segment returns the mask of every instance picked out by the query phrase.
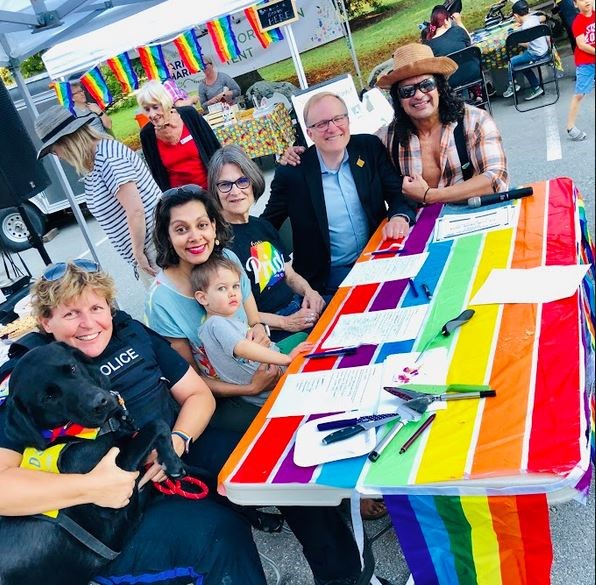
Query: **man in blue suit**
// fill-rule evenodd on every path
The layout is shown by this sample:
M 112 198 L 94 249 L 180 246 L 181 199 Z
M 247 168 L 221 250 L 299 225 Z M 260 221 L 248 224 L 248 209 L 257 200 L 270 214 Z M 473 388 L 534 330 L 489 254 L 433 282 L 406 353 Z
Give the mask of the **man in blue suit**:
M 315 94 L 304 106 L 304 118 L 308 135 L 314 143 L 301 157 L 301 163 L 298 167 L 282 166 L 277 168 L 271 187 L 271 195 L 262 216 L 278 228 L 289 217 L 293 236 L 293 267 L 315 289 L 327 297 L 332 296 L 353 265 L 374 231 L 386 216 L 389 220 L 382 231 L 385 239 L 406 236 L 416 217 L 415 204 L 405 199 L 402 193 L 402 179 L 391 162 L 381 141 L 374 135 L 351 135 L 346 103 L 336 94 L 324 92 Z

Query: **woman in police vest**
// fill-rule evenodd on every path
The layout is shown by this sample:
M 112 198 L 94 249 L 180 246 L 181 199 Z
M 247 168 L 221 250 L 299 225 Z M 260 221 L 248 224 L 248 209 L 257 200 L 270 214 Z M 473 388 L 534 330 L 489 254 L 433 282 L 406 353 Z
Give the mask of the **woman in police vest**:
M 33 310 L 43 333 L 32 333 L 12 346 L 11 355 L 54 340 L 60 341 L 78 349 L 99 364 L 103 373 L 109 376 L 112 388 L 120 392 L 137 425 L 141 426 L 159 416 L 172 427 L 172 446 L 191 468 L 198 466 L 214 477 L 238 440 L 238 434 L 206 428 L 214 409 L 214 399 L 207 386 L 182 357 L 162 338 L 122 311 L 114 310 L 115 291 L 112 279 L 93 261 L 79 259 L 50 266 L 32 288 Z M 139 528 L 120 556 L 102 571 L 102 575 L 130 575 L 130 582 L 139 582 L 149 573 L 154 583 L 161 583 L 157 575 L 190 568 L 204 576 L 204 585 L 219 585 L 224 582 L 239 585 L 265 585 L 265 578 L 248 523 L 234 510 L 211 499 L 187 500 L 176 497 L 155 496 L 151 500 Z M 16 444 L 4 434 L 4 409 L 0 407 L 0 515 L 32 515 L 51 509 L 87 503 L 109 508 L 125 506 L 135 485 L 137 473 L 126 472 L 115 466 L 115 455 L 111 451 L 89 474 L 57 475 L 21 469 L 20 465 L 25 445 Z M 161 467 L 154 462 L 141 480 L 141 484 L 165 479 Z M 129 583 L 122 576 L 117 583 Z

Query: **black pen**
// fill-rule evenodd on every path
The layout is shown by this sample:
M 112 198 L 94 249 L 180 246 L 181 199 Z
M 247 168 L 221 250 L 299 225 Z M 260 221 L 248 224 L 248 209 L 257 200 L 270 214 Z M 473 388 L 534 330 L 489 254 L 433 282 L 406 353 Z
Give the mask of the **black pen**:
M 332 348 L 328 350 L 323 350 L 319 352 L 314 352 L 306 355 L 303 357 L 310 358 L 320 358 L 333 356 L 346 355 L 350 355 L 355 353 L 359 347 L 359 345 L 355 345 L 351 346 L 347 346 L 343 347 Z
M 413 294 L 415 297 L 419 297 L 419 294 L 414 281 L 411 277 L 409 280 L 409 284 Z
M 423 291 L 429 300 L 433 299 L 432 298 L 432 294 L 428 286 L 424 282 L 421 286 Z

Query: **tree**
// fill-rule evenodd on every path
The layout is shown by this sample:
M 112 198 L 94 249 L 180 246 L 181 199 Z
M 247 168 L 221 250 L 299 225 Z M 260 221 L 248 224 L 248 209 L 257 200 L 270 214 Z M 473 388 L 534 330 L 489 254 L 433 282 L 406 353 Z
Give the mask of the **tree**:
M 366 14 L 377 11 L 381 8 L 381 4 L 380 0 L 344 0 L 349 19 Z

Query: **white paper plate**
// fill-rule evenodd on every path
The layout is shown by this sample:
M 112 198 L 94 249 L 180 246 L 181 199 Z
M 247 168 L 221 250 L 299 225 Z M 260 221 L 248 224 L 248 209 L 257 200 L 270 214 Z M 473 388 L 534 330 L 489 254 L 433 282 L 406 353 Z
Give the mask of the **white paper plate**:
M 24 317 L 30 314 L 32 310 L 31 303 L 31 298 L 29 294 L 17 302 L 14 307 L 14 312 L 20 316 L 18 317 Z
M 301 426 L 297 432 L 294 451 L 294 463 L 301 467 L 308 467 L 328 462 L 361 456 L 369 453 L 374 449 L 376 442 L 375 428 L 365 431 L 348 439 L 326 445 L 322 443 L 322 438 L 334 431 L 320 431 L 316 428 L 319 423 L 347 418 L 353 418 L 371 413 L 353 412 L 336 414 L 310 421 Z

